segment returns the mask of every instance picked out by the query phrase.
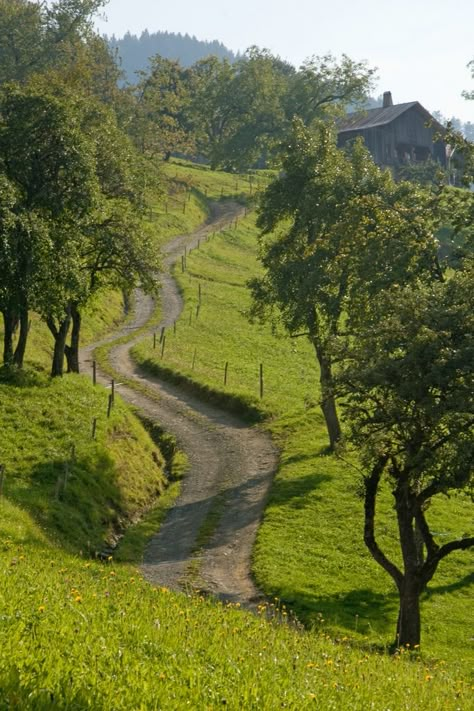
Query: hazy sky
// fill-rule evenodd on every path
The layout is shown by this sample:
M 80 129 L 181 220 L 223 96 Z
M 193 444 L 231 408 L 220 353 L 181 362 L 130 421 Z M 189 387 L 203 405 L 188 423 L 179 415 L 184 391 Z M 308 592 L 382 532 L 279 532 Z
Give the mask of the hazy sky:
M 104 11 L 105 19 L 96 23 L 100 32 L 122 36 L 127 30 L 138 35 L 145 29 L 187 33 L 201 39 L 222 41 L 229 49 L 243 51 L 252 44 L 267 49 L 296 65 L 309 56 L 331 52 L 337 56 L 344 52 L 355 60 L 367 60 L 370 65 L 378 67 L 379 78 L 374 96 L 391 89 L 395 103 L 417 100 L 431 111 L 438 109 L 448 117 L 455 115 L 465 121 L 474 121 L 474 101 L 465 101 L 461 95 L 463 89 L 472 90 L 474 86 L 467 64 L 474 56 L 474 0 L 324 0 L 244 0 L 229 2 L 222 0 L 110 0 Z

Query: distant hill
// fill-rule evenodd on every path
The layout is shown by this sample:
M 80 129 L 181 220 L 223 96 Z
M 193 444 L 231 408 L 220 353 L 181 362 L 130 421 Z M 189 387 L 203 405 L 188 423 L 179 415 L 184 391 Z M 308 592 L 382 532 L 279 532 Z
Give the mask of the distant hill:
M 110 47 L 117 51 L 126 80 L 133 84 L 136 80 L 135 71 L 148 69 L 148 59 L 158 53 L 164 58 L 178 60 L 184 66 L 190 66 L 203 57 L 214 55 L 220 58 L 227 58 L 232 62 L 237 59 L 237 55 L 216 40 L 209 42 L 200 40 L 187 34 L 183 35 L 179 33 L 160 32 L 150 33 L 146 30 L 139 37 L 128 32 L 121 38 L 113 36 L 107 39 Z

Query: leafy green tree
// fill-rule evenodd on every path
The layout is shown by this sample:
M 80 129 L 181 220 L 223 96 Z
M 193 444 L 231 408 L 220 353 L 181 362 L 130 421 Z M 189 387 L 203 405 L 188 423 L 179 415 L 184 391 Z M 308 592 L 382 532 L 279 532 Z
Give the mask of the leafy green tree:
M 28 81 L 31 76 L 59 66 L 73 65 L 76 59 L 76 52 L 81 44 L 85 44 L 87 38 L 93 36 L 91 22 L 92 18 L 99 8 L 104 4 L 105 0 L 58 0 L 50 4 L 33 2 L 29 0 L 0 0 L 0 84 L 11 81 L 20 82 Z
M 193 152 L 194 143 L 189 124 L 188 108 L 190 100 L 189 91 L 189 71 L 181 67 L 179 63 L 156 55 L 152 59 L 149 73 L 141 72 L 139 82 L 134 93 L 136 100 L 133 122 L 130 127 L 130 132 L 142 153 L 152 157 L 160 155 L 167 161 L 173 152 Z
M 232 82 L 232 93 L 237 110 L 233 122 L 234 128 L 225 139 L 222 146 L 223 164 L 226 169 L 242 170 L 256 164 L 268 165 L 280 147 L 281 141 L 288 129 L 288 123 L 285 117 L 283 105 L 288 86 L 288 78 L 282 67 L 267 50 L 261 50 L 256 47 L 251 47 L 240 61 L 233 64 L 234 76 Z
M 40 4 L 22 0 L 0 0 L 0 84 L 10 81 L 23 82 L 37 68 L 43 66 L 43 51 L 41 39 L 42 35 L 41 29 L 44 19 L 44 13 Z
M 449 280 L 424 286 L 417 283 L 408 287 L 387 290 L 374 299 L 365 319 L 353 333 L 353 338 L 345 343 L 342 369 L 338 376 L 339 391 L 344 399 L 344 416 L 350 427 L 348 438 L 358 448 L 363 466 L 363 483 L 365 516 L 364 541 L 375 560 L 392 578 L 398 590 L 400 602 L 395 645 L 415 647 L 421 643 L 420 597 L 444 558 L 456 551 L 466 550 L 474 545 L 474 537 L 466 533 L 451 541 L 439 540 L 429 521 L 429 505 L 434 498 L 472 491 L 474 464 L 474 275 L 471 268 L 454 273 Z M 376 512 L 378 498 L 384 483 L 393 494 L 395 523 L 401 554 L 401 564 L 382 548 L 376 537 Z
M 11 287 L 4 292 L 1 308 L 6 328 L 5 355 L 8 363 L 11 359 L 12 328 L 20 321 L 19 349 L 15 354 L 14 359 L 18 367 L 22 365 L 26 345 L 29 308 L 36 308 L 47 318 L 49 309 L 58 310 L 57 294 L 64 288 L 72 290 L 74 282 L 70 270 L 77 271 L 75 264 L 75 243 L 79 235 L 79 225 L 94 204 L 97 186 L 92 153 L 80 130 L 74 112 L 57 98 L 29 88 L 6 87 L 0 96 L 0 172 L 11 187 L 9 211 L 13 220 L 2 235 L 4 246 L 1 258 L 1 268 L 6 278 L 6 270 L 10 268 L 10 276 L 5 280 Z M 57 271 L 65 254 L 70 255 L 65 261 L 69 266 L 62 277 Z
M 418 274 L 436 269 L 436 245 L 432 235 L 433 225 L 424 193 L 409 183 L 396 184 L 389 173 L 378 170 L 361 142 L 357 142 L 349 155 L 336 147 L 335 136 L 328 126 L 321 124 L 314 135 L 297 119 L 283 163 L 283 171 L 264 193 L 259 209 L 258 224 L 263 233 L 261 259 L 265 274 L 250 283 L 254 301 L 253 316 L 280 320 L 293 337 L 305 336 L 311 341 L 320 368 L 321 404 L 332 449 L 339 440 L 341 433 L 333 386 L 334 365 L 331 353 L 331 343 L 339 334 L 347 316 L 353 319 L 362 314 L 374 293 L 394 282 L 405 283 Z
M 286 115 L 290 120 L 295 116 L 299 117 L 307 127 L 317 120 L 332 118 L 339 113 L 344 113 L 349 105 L 355 105 L 365 102 L 372 87 L 375 70 L 368 67 L 365 62 L 355 62 L 344 54 L 339 62 L 330 54 L 320 57 L 313 57 L 305 61 L 298 71 L 292 76 L 285 105 Z
M 195 63 L 192 68 L 192 99 L 190 108 L 198 152 L 208 158 L 213 169 L 217 168 L 222 165 L 225 159 L 224 144 L 237 128 L 237 123 L 240 113 L 244 111 L 233 91 L 233 81 L 235 72 L 227 58 L 220 61 L 215 57 L 209 57 Z

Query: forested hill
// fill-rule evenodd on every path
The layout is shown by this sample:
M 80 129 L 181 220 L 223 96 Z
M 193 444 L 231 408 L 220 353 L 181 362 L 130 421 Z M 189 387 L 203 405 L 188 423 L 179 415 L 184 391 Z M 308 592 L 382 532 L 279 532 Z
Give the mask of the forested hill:
M 212 41 L 202 41 L 193 36 L 164 32 L 149 33 L 146 29 L 139 37 L 128 32 L 121 38 L 112 37 L 107 39 L 111 48 L 116 49 L 121 60 L 121 66 L 129 82 L 136 82 L 135 71 L 147 69 L 149 58 L 157 54 L 167 59 L 179 60 L 180 64 L 184 66 L 190 66 L 200 59 L 212 55 L 222 58 L 227 58 L 232 62 L 238 57 L 221 43 L 216 40 Z

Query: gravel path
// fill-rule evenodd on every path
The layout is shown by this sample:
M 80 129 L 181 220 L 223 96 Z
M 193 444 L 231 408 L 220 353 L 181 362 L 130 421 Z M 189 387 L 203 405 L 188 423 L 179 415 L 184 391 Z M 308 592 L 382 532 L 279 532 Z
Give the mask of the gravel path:
M 260 598 L 250 575 L 252 547 L 263 511 L 267 493 L 277 464 L 277 453 L 268 435 L 254 427 L 249 427 L 237 418 L 182 391 L 178 387 L 144 373 L 130 358 L 130 349 L 142 336 L 115 347 L 110 351 L 110 361 L 116 372 L 142 383 L 160 397 L 158 401 L 124 385 L 115 388 L 125 400 L 137 407 L 149 418 L 153 419 L 176 437 L 179 446 L 188 456 L 190 468 L 183 481 L 181 493 L 158 532 L 147 547 L 142 568 L 145 576 L 150 582 L 177 590 L 187 587 L 186 574 L 193 559 L 192 553 L 199 530 L 218 495 L 221 513 L 214 535 L 199 556 L 199 588 L 225 600 L 252 606 Z M 176 284 L 169 271 L 186 248 L 191 249 L 210 232 L 219 229 L 241 215 L 243 208 L 235 203 L 221 203 L 216 205 L 209 221 L 194 233 L 177 237 L 165 246 L 164 272 L 161 276 L 162 321 L 150 327 L 150 332 L 172 324 L 182 311 L 183 302 Z M 153 299 L 138 291 L 133 321 L 102 343 L 109 342 L 144 325 L 150 319 L 154 306 Z M 100 344 L 96 343 L 81 352 L 82 372 L 91 372 L 92 350 Z M 108 378 L 99 372 L 98 381 L 107 382 Z

